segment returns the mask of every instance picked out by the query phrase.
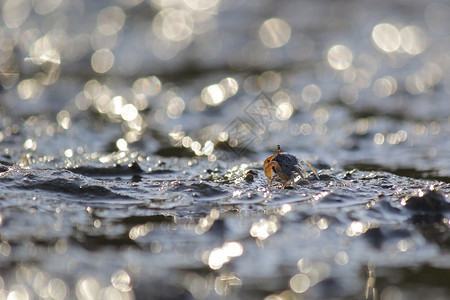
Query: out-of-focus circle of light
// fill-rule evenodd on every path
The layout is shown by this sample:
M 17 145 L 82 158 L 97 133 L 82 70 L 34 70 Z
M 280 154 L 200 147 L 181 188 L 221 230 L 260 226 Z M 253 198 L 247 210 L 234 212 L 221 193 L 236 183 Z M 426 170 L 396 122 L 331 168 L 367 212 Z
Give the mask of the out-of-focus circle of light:
M 114 63 L 114 56 L 110 50 L 108 49 L 100 49 L 96 51 L 95 51 L 91 58 L 91 65 L 94 71 L 98 73 L 105 73 L 110 70 Z
M 291 28 L 289 24 L 285 21 L 281 19 L 276 18 L 272 18 L 265 21 L 261 26 L 259 30 L 259 35 L 261 40 L 266 47 L 271 48 L 277 48 L 281 47 L 287 43 L 290 39 L 291 35 Z
M 49 14 L 53 11 L 61 4 L 62 0 L 33 0 L 35 1 L 31 1 L 34 9 L 36 13 L 43 15 Z
M 226 98 L 225 92 L 223 87 L 219 84 L 214 84 L 207 87 L 202 90 L 201 97 L 204 102 L 209 105 L 216 106 L 221 104 Z
M 194 10 L 199 10 L 199 11 L 203 10 L 207 10 L 212 8 L 216 6 L 219 2 L 219 0 L 183 0 L 184 4 L 188 6 L 190 8 Z
M 123 292 L 127 292 L 131 291 L 131 279 L 128 273 L 122 270 L 117 270 L 111 277 L 111 282 L 114 287 L 118 290 Z
M 194 22 L 192 17 L 187 11 L 174 9 L 165 9 L 158 14 L 155 18 L 153 22 L 153 29 L 156 35 L 163 39 L 179 42 L 190 38 L 193 32 L 194 26 Z
M 382 51 L 389 53 L 393 52 L 399 49 L 401 42 L 401 37 L 398 29 L 394 25 L 387 23 L 382 23 L 375 26 L 372 31 L 372 40 L 375 46 Z
M 92 295 L 98 295 L 101 289 L 100 285 L 95 278 L 88 276 L 81 276 L 83 277 L 79 278 L 76 284 L 75 290 L 75 294 L 78 299 L 88 299 L 92 297 Z
M 384 98 L 389 96 L 393 94 L 397 91 L 397 81 L 394 77 L 390 76 L 386 76 L 376 80 L 373 84 L 373 90 L 375 94 L 376 95 L 381 98 Z
M 292 290 L 297 293 L 302 293 L 306 291 L 310 286 L 310 280 L 308 276 L 304 274 L 299 274 L 295 275 L 290 279 L 289 284 Z
M 174 97 L 170 99 L 167 109 L 167 113 L 169 118 L 174 119 L 180 117 L 183 112 L 185 108 L 185 103 L 183 99 L 179 97 Z
M 66 283 L 62 280 L 58 278 L 52 278 L 48 284 L 48 291 L 51 298 L 56 299 L 65 299 L 67 294 L 67 290 L 68 290 Z
M 124 140 L 126 139 L 121 138 L 117 140 L 116 144 L 117 148 L 121 151 L 126 151 L 128 148 L 128 143 Z
M 280 74 L 276 72 L 272 71 L 266 71 L 258 77 L 257 82 L 258 82 L 258 86 L 264 91 L 269 92 L 273 92 L 279 88 L 282 80 L 282 78 Z
M 21 26 L 27 19 L 31 11 L 30 1 L 26 0 L 8 0 L 5 2 L 3 2 L 2 13 L 3 20 L 7 27 L 12 28 L 16 28 Z
M 401 42 L 401 46 L 404 51 L 411 55 L 417 55 L 423 52 L 427 48 L 428 44 L 428 38 L 424 31 L 420 28 L 416 26 L 407 26 L 400 29 Z
M 19 96 L 23 99 L 25 100 L 38 96 L 42 93 L 42 87 L 37 80 L 33 79 L 25 79 L 20 82 L 17 87 Z
M 233 78 L 226 78 L 222 80 L 221 80 L 219 84 L 223 87 L 228 97 L 234 96 L 237 92 L 239 87 L 238 82 Z
M 162 85 L 160 80 L 155 76 L 149 76 L 149 77 L 137 79 L 133 84 L 133 92 L 137 94 L 142 94 L 146 96 L 152 96 L 156 95 L 161 91 Z
M 283 121 L 287 120 L 291 117 L 293 113 L 293 109 L 292 105 L 288 102 L 284 102 L 280 104 L 279 104 L 276 109 L 276 114 L 277 118 Z
M 351 50 L 347 47 L 343 45 L 335 45 L 329 49 L 327 57 L 329 63 L 331 67 L 337 70 L 344 70 L 350 67 L 352 63 L 353 59 L 353 54 Z
M 321 99 L 322 93 L 321 88 L 314 84 L 310 84 L 310 85 L 305 86 L 302 91 L 301 94 L 303 100 L 308 103 L 315 103 L 319 101 Z
M 121 117 L 126 121 L 131 121 L 135 119 L 138 115 L 138 111 L 134 105 L 130 104 L 125 104 L 121 109 Z
M 125 22 L 126 18 L 124 11 L 120 8 L 116 6 L 112 6 L 104 8 L 100 11 L 97 17 L 97 26 L 100 33 L 107 36 L 115 34 L 122 28 Z

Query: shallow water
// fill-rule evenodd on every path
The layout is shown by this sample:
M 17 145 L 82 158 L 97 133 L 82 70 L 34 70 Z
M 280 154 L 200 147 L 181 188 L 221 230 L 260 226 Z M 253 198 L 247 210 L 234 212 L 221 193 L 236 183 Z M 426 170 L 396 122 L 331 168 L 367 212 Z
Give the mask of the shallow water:
M 450 151 L 450 107 L 449 4 L 425 1 L 296 1 L 248 3 L 244 1 L 47 1 L 9 0 L 2 3 L 0 45 L 0 299 L 424 299 L 449 299 L 450 251 Z M 297 177 L 297 186 L 280 189 L 281 181 L 269 187 L 262 168 L 263 159 L 275 153 L 277 143 L 286 151 L 310 162 L 318 172 L 320 180 L 305 165 L 311 185 Z

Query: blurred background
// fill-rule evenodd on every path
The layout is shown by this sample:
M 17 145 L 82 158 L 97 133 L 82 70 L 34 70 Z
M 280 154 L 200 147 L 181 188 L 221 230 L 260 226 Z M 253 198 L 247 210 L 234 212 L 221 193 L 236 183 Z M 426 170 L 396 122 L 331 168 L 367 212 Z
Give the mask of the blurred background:
M 276 151 L 276 145 L 312 162 L 317 169 L 364 172 L 386 171 L 404 178 L 390 177 L 389 187 L 400 187 L 396 195 L 410 188 L 423 188 L 440 182 L 447 193 L 450 174 L 450 5 L 447 1 L 407 0 L 272 1 L 212 0 L 0 0 L 0 145 L 2 173 L 17 165 L 34 175 L 4 175 L 0 221 L 1 244 L 0 299 L 41 299 L 88 298 L 93 294 L 106 299 L 127 299 L 135 297 L 133 290 L 147 275 L 156 280 L 146 290 L 142 283 L 136 293 L 140 300 L 145 295 L 157 298 L 202 298 L 234 295 L 232 286 L 251 281 L 246 296 L 259 298 L 288 289 L 283 299 L 298 299 L 314 281 L 305 269 L 316 269 L 321 280 L 329 276 L 329 265 L 296 260 L 302 274 L 295 275 L 276 260 L 271 266 L 288 279 L 278 285 L 268 277 L 254 278 L 242 270 L 242 283 L 238 270 L 210 277 L 232 258 L 242 256 L 244 242 L 233 244 L 231 240 L 242 237 L 244 231 L 229 225 L 249 217 L 247 232 L 262 241 L 278 230 L 285 219 L 288 234 L 292 229 L 283 216 L 295 206 L 275 206 L 271 212 L 254 209 L 223 219 L 211 205 L 189 208 L 195 193 L 219 204 L 246 193 L 233 187 L 219 188 L 215 183 L 239 177 L 250 168 L 261 171 L 261 162 Z M 177 223 L 176 217 L 185 227 L 175 240 L 187 245 L 196 222 L 203 222 L 197 231 L 207 232 L 216 220 L 220 220 L 222 252 L 206 252 L 207 270 L 192 268 L 185 256 L 180 262 L 176 247 L 165 252 L 161 246 Z M 102 256 L 111 259 L 137 238 L 146 236 L 158 226 L 162 226 L 157 239 L 144 240 L 146 252 L 166 254 L 165 259 L 146 262 L 147 272 L 138 268 L 144 257 L 134 258 L 127 252 L 114 266 L 106 267 L 101 263 L 87 275 L 81 269 Z M 116 166 L 113 176 L 131 175 L 119 168 L 134 160 L 139 162 L 133 170 L 158 171 L 149 179 L 133 177 L 139 188 L 108 178 L 109 167 Z M 355 287 L 350 276 L 342 283 L 328 282 L 314 297 L 321 297 L 337 286 L 344 286 L 341 296 L 356 295 L 366 285 L 372 287 L 373 267 L 365 265 L 370 278 Z M 87 237 L 91 229 L 103 228 L 106 223 L 112 231 L 102 233 L 115 250 L 109 253 Z M 333 220 L 359 236 L 378 222 L 356 223 L 353 214 L 347 221 Z M 304 226 L 326 229 L 333 219 L 311 213 Z M 176 189 L 182 180 L 203 179 L 204 170 L 209 170 L 211 184 Z M 201 261 L 201 252 L 218 241 L 211 237 L 198 237 L 194 260 Z M 333 253 L 335 264 L 345 265 L 363 249 Z M 390 278 L 383 299 L 402 299 L 402 293 Z M 383 192 L 377 180 L 366 195 L 352 195 L 365 203 Z M 295 199 L 321 199 L 329 194 L 316 190 L 317 194 L 297 193 Z M 57 232 L 44 238 L 32 230 L 49 224 Z M 34 269 L 22 262 L 35 260 L 48 264 L 46 270 Z M 262 201 L 271 197 L 254 187 L 247 192 Z M 182 273 L 184 278 L 166 281 L 155 273 L 158 268 L 169 277 Z M 39 253 L 38 241 L 53 248 L 50 257 Z M 69 269 L 58 269 L 56 265 L 69 256 L 74 258 Z M 264 254 L 279 257 L 293 245 Z M 114 233 L 126 231 L 124 239 L 111 240 Z M 42 212 L 39 218 L 28 222 L 30 212 Z M 127 205 L 136 205 L 137 214 L 122 209 Z M 350 178 L 344 173 L 330 173 L 329 177 Z M 148 291 L 163 284 L 165 290 L 160 293 Z M 399 250 L 413 248 L 407 239 Z M 264 228 L 266 237 L 259 239 L 258 229 Z M 41 278 L 33 284 L 28 277 L 37 275 Z M 440 249 L 445 260 L 449 245 Z M 255 262 L 250 260 L 241 267 L 251 268 Z M 423 274 L 442 274 L 426 268 Z M 219 255 L 219 263 L 214 264 L 212 253 Z M 419 244 L 424 242 L 413 234 L 411 239 Z M 269 283 L 262 292 L 254 287 Z M 91 188 L 78 194 L 83 184 Z M 378 296 L 366 290 L 366 298 Z M 97 206 L 101 208 L 96 216 L 91 215 Z M 135 215 L 148 215 L 150 219 L 140 219 Z M 232 211 L 247 211 L 239 206 Z M 21 205 L 28 208 L 19 213 Z M 112 285 L 108 291 L 105 281 Z
M 424 171 L 435 170 L 434 176 L 448 176 L 448 145 L 449 121 L 449 24 L 450 6 L 443 2 L 415 1 L 286 1 L 281 4 L 271 1 L 248 3 L 244 1 L 138 1 L 116 1 L 12 0 L 2 2 L 0 81 L 2 88 L 0 106 L 1 121 L 0 141 L 43 155 L 71 156 L 88 152 L 136 149 L 169 156 L 204 155 L 215 161 L 215 147 L 223 141 L 234 147 L 240 146 L 226 129 L 238 117 L 249 132 L 240 129 L 241 136 L 252 133 L 260 137 L 244 147 L 251 153 L 272 152 L 276 144 L 282 144 L 286 150 L 306 151 L 330 162 L 335 160 L 341 163 L 370 162 L 391 169 L 412 168 Z M 271 103 L 275 118 L 265 119 L 262 130 L 249 122 L 245 109 L 263 91 Z

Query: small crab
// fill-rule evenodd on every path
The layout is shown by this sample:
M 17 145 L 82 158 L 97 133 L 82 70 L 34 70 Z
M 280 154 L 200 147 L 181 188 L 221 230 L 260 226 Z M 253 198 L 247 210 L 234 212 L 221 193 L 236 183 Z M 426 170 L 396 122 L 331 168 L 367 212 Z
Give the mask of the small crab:
M 302 179 L 306 181 L 312 185 L 310 181 L 306 177 L 307 174 L 305 169 L 300 165 L 306 164 L 310 167 L 318 179 L 320 179 L 316 171 L 308 161 L 299 161 L 297 157 L 291 154 L 285 153 L 280 153 L 280 145 L 277 146 L 277 154 L 269 156 L 264 162 L 263 166 L 264 172 L 269 181 L 270 186 L 276 177 L 280 177 L 283 182 L 282 188 L 284 189 L 288 184 L 292 182 L 295 188 L 295 182 L 296 172 L 300 175 Z

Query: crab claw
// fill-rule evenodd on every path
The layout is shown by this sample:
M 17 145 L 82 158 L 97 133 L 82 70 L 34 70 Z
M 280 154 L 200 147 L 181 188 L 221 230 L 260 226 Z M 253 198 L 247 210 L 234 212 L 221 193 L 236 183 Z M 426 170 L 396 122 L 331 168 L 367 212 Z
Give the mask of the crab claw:
M 269 186 L 272 183 L 275 177 L 280 176 L 277 174 L 280 174 L 282 170 L 281 169 L 277 161 L 268 161 L 270 157 L 264 162 L 264 170 L 265 174 L 269 181 Z M 273 171 L 274 169 L 276 174 L 273 174 Z
M 267 178 L 271 179 L 272 177 L 273 169 L 273 163 L 269 168 L 269 164 L 272 163 L 273 158 L 274 160 L 275 155 L 271 155 L 264 161 L 263 168 L 265 174 Z

